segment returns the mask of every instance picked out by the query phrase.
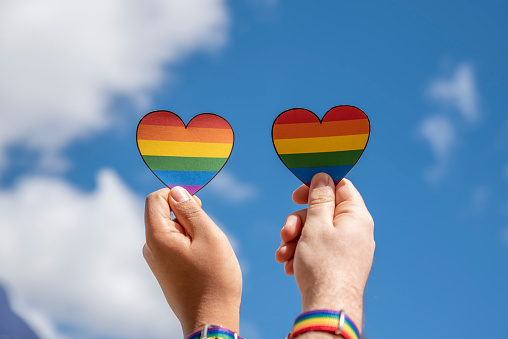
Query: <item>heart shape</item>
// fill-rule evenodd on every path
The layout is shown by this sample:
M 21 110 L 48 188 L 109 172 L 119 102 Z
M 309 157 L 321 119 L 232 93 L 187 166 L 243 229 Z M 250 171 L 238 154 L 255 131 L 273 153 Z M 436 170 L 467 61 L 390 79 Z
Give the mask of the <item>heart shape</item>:
M 275 149 L 281 160 L 291 172 L 305 184 L 309 186 L 314 175 L 320 172 L 329 173 L 336 185 L 352 169 L 361 156 L 367 144 L 370 133 L 370 123 L 366 114 L 356 107 L 343 105 L 334 107 L 328 111 L 321 121 L 312 111 L 300 108 L 290 109 L 280 114 L 275 120 L 272 127 L 272 138 Z
M 138 149 L 145 163 L 148 167 L 160 181 L 170 188 L 177 186 L 184 187 L 192 196 L 213 179 L 223 167 L 229 158 L 234 144 L 234 133 L 229 123 L 223 118 L 217 115 L 207 113 L 198 115 L 191 119 L 186 127 L 179 116 L 169 111 L 157 111 L 146 114 L 140 121 L 137 128 L 137 143 Z

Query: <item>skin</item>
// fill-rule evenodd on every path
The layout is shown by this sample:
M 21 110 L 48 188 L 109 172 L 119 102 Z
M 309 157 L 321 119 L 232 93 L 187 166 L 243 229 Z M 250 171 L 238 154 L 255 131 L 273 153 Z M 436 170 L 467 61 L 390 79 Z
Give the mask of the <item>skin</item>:
M 335 188 L 331 177 L 321 172 L 313 178 L 310 188 L 303 185 L 293 193 L 293 201 L 298 204 L 308 204 L 308 208 L 289 214 L 281 233 L 282 243 L 276 254 L 276 260 L 284 264 L 286 274 L 295 276 L 302 298 L 302 312 L 318 309 L 344 310 L 353 320 L 360 329 L 362 328 L 363 294 L 372 263 L 375 245 L 373 235 L 374 223 L 359 193 L 348 179 L 343 179 Z M 238 332 L 242 284 L 240 266 L 227 238 L 201 208 L 201 201 L 181 188 L 158 190 L 147 197 L 145 207 L 146 244 L 143 249 L 144 256 L 160 285 L 169 304 L 181 323 L 183 331 L 186 336 L 209 323 L 218 324 Z M 304 339 L 318 339 L 337 338 L 333 335 L 319 332 L 308 332 L 297 337 Z M 171 220 L 171 211 L 177 219 Z
M 374 229 L 374 222 L 360 194 L 349 180 L 344 179 L 335 187 L 330 175 L 319 173 L 313 178 L 310 188 L 302 184 L 293 194 L 293 201 L 298 204 L 308 203 L 307 209 L 300 210 L 289 215 L 281 232 L 282 242 L 275 255 L 278 262 L 284 263 L 285 272 L 289 275 L 294 275 L 302 296 L 302 312 L 318 309 L 344 310 L 360 329 L 362 328 L 363 304 L 363 295 L 372 264 L 375 246 L 373 233 Z M 297 337 L 304 339 L 337 338 L 333 335 L 317 332 L 308 332 Z
M 180 322 L 185 336 L 202 328 L 206 324 L 221 325 L 238 333 L 242 285 L 242 279 L 240 267 L 234 252 L 226 236 L 201 208 L 201 201 L 196 197 L 192 197 L 184 188 L 176 187 L 170 190 L 166 188 L 152 193 L 147 197 L 145 205 L 145 220 L 146 242 L 143 248 L 143 255 L 159 283 L 167 301 Z M 171 212 L 175 215 L 176 219 L 171 220 Z

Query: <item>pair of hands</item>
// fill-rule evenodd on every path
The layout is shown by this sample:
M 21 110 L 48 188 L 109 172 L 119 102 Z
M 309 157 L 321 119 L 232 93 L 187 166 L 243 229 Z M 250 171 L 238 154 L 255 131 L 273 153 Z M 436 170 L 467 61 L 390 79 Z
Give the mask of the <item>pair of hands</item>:
M 302 312 L 317 309 L 344 310 L 361 329 L 363 306 L 363 293 L 371 267 L 374 253 L 373 221 L 359 193 L 348 179 L 343 179 L 336 187 L 328 174 L 320 173 L 313 178 L 310 188 L 302 184 L 293 194 L 293 201 L 298 204 L 308 204 L 307 208 L 289 215 L 281 232 L 282 243 L 275 253 L 277 261 L 284 264 L 286 274 L 295 276 L 302 298 Z M 239 263 L 227 238 L 201 208 L 201 201 L 179 187 L 170 190 L 165 188 L 147 196 L 145 214 L 146 242 L 142 253 L 158 281 L 169 304 L 180 321 L 185 336 L 201 328 L 207 323 L 219 324 L 235 332 L 239 332 L 239 324 L 242 284 L 242 278 Z M 176 218 L 171 221 L 171 210 Z

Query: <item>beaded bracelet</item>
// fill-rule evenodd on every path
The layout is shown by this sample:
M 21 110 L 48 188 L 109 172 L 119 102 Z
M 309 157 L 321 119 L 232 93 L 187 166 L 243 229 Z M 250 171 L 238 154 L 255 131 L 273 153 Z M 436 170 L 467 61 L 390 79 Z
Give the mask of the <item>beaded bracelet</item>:
M 287 339 L 291 339 L 301 334 L 311 331 L 317 331 L 328 332 L 336 335 L 340 335 L 346 339 L 360 339 L 360 334 L 354 322 L 342 311 L 339 312 L 331 310 L 316 310 L 312 311 L 306 312 L 296 318 L 292 332 L 287 337 Z
M 236 333 L 230 330 L 219 325 L 206 324 L 202 330 L 194 332 L 187 336 L 186 339 L 245 339 L 241 337 Z

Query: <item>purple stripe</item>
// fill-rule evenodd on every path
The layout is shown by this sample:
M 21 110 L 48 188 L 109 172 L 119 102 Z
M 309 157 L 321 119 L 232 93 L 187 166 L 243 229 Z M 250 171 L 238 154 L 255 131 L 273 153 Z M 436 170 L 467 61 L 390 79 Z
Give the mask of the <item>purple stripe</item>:
M 168 186 L 170 189 L 177 186 L 185 188 L 191 195 L 193 195 L 205 185 L 170 185 Z

